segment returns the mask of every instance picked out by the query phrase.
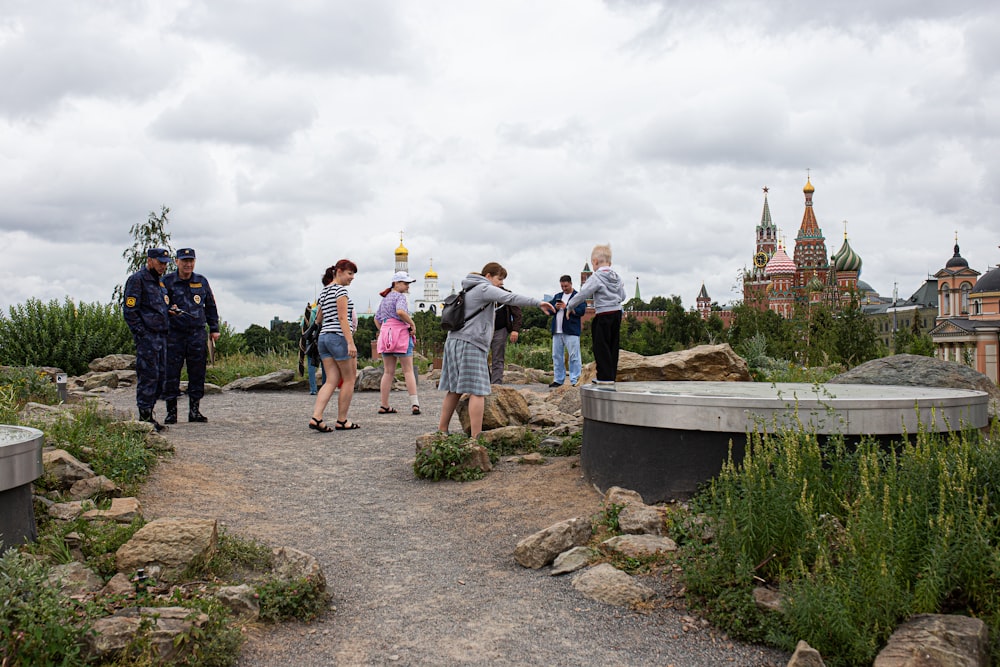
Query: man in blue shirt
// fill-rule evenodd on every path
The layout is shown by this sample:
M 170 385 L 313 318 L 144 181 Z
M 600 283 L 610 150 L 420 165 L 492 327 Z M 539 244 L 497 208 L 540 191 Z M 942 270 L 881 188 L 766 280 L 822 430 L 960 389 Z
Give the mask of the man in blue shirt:
M 166 375 L 166 336 L 168 328 L 168 318 L 169 298 L 161 278 L 170 260 L 170 251 L 160 248 L 149 248 L 147 252 L 146 266 L 133 274 L 127 279 L 124 290 L 123 311 L 124 318 L 133 336 L 136 348 L 136 401 L 140 420 L 151 423 L 157 431 L 165 430 L 165 426 L 156 421 L 152 413 L 156 402 L 163 392 Z
M 567 353 L 569 358 L 569 380 L 572 385 L 576 386 L 582 371 L 582 365 L 580 341 L 582 326 L 582 318 L 586 312 L 586 303 L 584 302 L 569 310 L 566 305 L 577 292 L 573 289 L 572 278 L 568 275 L 562 275 L 560 279 L 561 292 L 554 296 L 550 301 L 555 308 L 555 313 L 549 328 L 552 334 L 552 348 L 554 380 L 549 386 L 555 388 L 563 385 L 567 377 L 566 360 Z
M 163 395 L 167 405 L 166 424 L 174 424 L 177 420 L 177 406 L 181 369 L 186 363 L 188 376 L 189 422 L 208 422 L 207 418 L 200 413 L 200 401 L 204 395 L 204 387 L 206 370 L 207 340 L 217 341 L 220 335 L 219 318 L 214 296 L 206 278 L 194 272 L 196 256 L 193 248 L 183 248 L 177 251 L 176 263 L 178 270 L 164 278 L 164 284 L 174 313 L 169 322 L 166 357 L 167 361 L 166 381 Z M 206 323 L 210 331 L 206 337 Z

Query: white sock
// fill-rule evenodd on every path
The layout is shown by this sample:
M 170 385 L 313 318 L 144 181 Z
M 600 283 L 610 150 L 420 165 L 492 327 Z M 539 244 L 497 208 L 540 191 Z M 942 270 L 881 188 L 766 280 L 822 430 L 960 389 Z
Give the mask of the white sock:
M 419 407 L 419 402 L 418 397 L 415 393 L 414 395 L 409 395 L 410 403 L 411 401 L 411 406 L 414 406 Z

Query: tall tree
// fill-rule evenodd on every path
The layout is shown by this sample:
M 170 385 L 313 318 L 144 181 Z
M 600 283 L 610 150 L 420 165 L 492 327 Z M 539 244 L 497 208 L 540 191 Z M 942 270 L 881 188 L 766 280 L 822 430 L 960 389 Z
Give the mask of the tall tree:
M 160 247 L 168 249 L 173 257 L 174 252 L 170 242 L 170 234 L 167 230 L 169 207 L 162 205 L 160 215 L 151 210 L 145 223 L 136 223 L 130 228 L 129 232 L 133 240 L 132 246 L 123 251 L 122 257 L 126 262 L 126 277 L 142 268 L 146 262 L 146 252 L 148 248 Z M 119 304 L 123 297 L 123 282 L 114 287 L 112 299 L 114 304 Z

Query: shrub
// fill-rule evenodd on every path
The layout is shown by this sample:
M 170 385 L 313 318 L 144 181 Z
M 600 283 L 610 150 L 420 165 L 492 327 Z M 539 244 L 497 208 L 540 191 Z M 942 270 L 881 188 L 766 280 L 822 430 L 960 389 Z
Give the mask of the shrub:
M 260 618 L 264 620 L 277 621 L 296 619 L 303 621 L 313 620 L 323 612 L 328 602 L 328 595 L 317 582 L 308 577 L 287 581 L 269 580 L 256 587 L 259 596 L 260 610 Z
M 0 665 L 84 665 L 81 650 L 84 638 L 89 629 L 87 623 L 78 623 L 73 602 L 63 597 L 47 581 L 48 570 L 30 557 L 11 549 L 0 555 Z
M 134 343 L 118 307 L 111 304 L 83 303 L 75 304 L 68 296 L 61 305 L 55 299 L 44 305 L 40 300 L 30 299 L 24 304 L 11 306 L 7 317 L 0 313 L 0 364 L 20 366 L 57 366 L 73 376 L 85 373 L 91 360 L 114 353 L 129 353 L 134 351 Z
M 866 439 L 853 448 L 836 439 L 822 443 L 812 434 L 791 431 L 752 434 L 742 464 L 727 463 L 716 480 L 694 500 L 693 507 L 709 515 L 716 540 L 706 546 L 699 539 L 685 542 L 684 578 L 693 602 L 736 637 L 768 642 L 790 651 L 801 638 L 821 652 L 829 666 L 868 664 L 899 622 L 914 613 L 946 613 L 961 611 L 985 619 L 993 636 L 1000 628 L 1000 560 L 996 556 L 1000 543 L 997 500 L 1000 451 L 976 430 L 939 435 L 922 430 L 912 439 L 887 447 Z M 787 593 L 783 615 L 764 618 L 749 601 L 755 580 L 767 582 Z M 991 438 L 995 444 L 1000 431 L 995 428 Z
M 469 481 L 483 478 L 486 473 L 479 468 L 468 468 L 463 465 L 470 451 L 470 440 L 464 433 L 445 434 L 439 433 L 431 443 L 417 452 L 413 465 L 414 472 L 417 477 L 438 481 L 444 479 L 452 479 L 458 481 Z
M 16 409 L 22 408 L 25 403 L 30 401 L 47 404 L 53 404 L 58 402 L 58 395 L 57 388 L 47 373 L 35 367 L 12 367 L 8 368 L 0 368 L 0 390 L 7 399 L 3 399 Z

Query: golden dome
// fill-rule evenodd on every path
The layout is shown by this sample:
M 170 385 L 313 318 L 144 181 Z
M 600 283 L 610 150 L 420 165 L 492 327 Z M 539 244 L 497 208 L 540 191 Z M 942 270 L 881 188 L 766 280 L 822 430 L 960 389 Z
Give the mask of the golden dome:
M 402 243 L 402 240 L 400 244 L 395 251 L 395 257 L 404 257 L 408 256 L 408 251 Z
M 432 279 L 436 280 L 438 277 L 438 273 L 433 269 L 433 265 L 431 260 L 429 269 L 424 275 L 425 279 Z
M 805 193 L 813 193 L 815 189 L 812 185 L 810 181 L 809 177 L 807 177 L 807 184 L 804 186 L 803 191 Z

